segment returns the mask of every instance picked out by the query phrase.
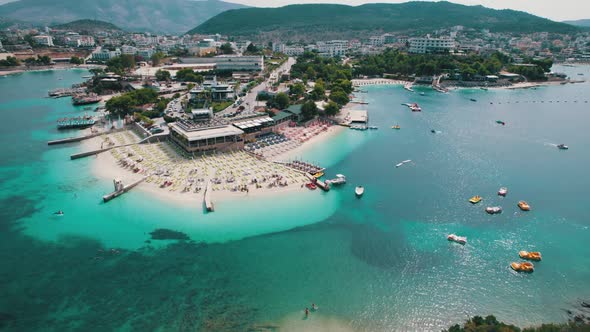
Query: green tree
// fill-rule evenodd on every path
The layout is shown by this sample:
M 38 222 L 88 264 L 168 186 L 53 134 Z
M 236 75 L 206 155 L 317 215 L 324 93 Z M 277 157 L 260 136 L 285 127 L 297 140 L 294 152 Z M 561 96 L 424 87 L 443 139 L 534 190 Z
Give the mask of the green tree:
M 158 66 L 163 58 L 165 58 L 165 54 L 163 52 L 159 51 L 155 53 L 154 53 L 151 58 L 152 66 Z
M 220 50 L 222 53 L 223 54 L 233 54 L 234 52 L 232 47 L 230 43 L 224 43 L 226 44 L 221 45 Z
M 332 91 L 330 95 L 330 100 L 334 101 L 335 102 L 339 105 L 341 106 L 346 105 L 349 101 L 348 95 L 343 91 L 339 90 L 341 91 Z
M 96 76 L 100 75 L 104 73 L 104 69 L 102 68 L 93 68 L 89 69 L 89 72 L 93 74 L 95 76 Z
M 291 85 L 289 89 L 290 94 L 297 97 L 298 98 L 302 96 L 305 92 L 305 86 L 301 83 L 298 83 Z
M 79 64 L 84 64 L 84 60 L 76 56 L 72 56 L 70 60 L 70 63 L 72 64 L 81 65 Z
M 312 101 L 306 101 L 302 106 L 301 110 L 304 120 L 309 120 L 316 116 L 318 114 L 318 110 L 316 104 Z
M 290 103 L 290 100 L 288 95 L 284 93 L 280 92 L 274 97 L 274 101 L 278 108 L 280 109 L 284 109 L 288 107 Z
M 330 101 L 324 108 L 324 112 L 329 116 L 334 116 L 340 112 L 340 106 L 336 103 L 332 101 Z
M 155 74 L 157 80 L 160 81 L 168 81 L 171 79 L 171 75 L 169 71 L 159 69 Z
M 20 65 L 20 61 L 15 57 L 9 56 L 4 60 L 0 60 L 0 66 L 11 66 L 11 67 Z

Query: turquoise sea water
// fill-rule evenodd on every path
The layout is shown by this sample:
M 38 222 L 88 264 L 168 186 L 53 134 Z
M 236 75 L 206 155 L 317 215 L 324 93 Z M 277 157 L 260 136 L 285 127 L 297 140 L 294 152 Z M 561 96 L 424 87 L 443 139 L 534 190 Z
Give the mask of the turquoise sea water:
M 379 131 L 345 131 L 323 146 L 313 147 L 304 157 L 329 167 L 328 174 L 345 173 L 350 183 L 329 193 L 311 192 L 217 203 L 217 212 L 205 215 L 197 201 L 194 207 L 174 206 L 136 190 L 104 205 L 99 200 L 113 185 L 90 174 L 91 159 L 69 161 L 69 155 L 80 150 L 79 145 L 48 147 L 45 141 L 74 133 L 58 133 L 54 126 L 56 118 L 85 112 L 70 105 L 69 99 L 44 99 L 48 89 L 80 82 L 85 70 L 26 73 L 0 79 L 0 112 L 5 123 L 0 133 L 0 209 L 0 285 L 5 296 L 0 297 L 0 325 L 10 330 L 121 330 L 244 330 L 253 325 L 297 326 L 297 330 L 329 318 L 352 330 L 439 330 L 470 315 L 494 313 L 499 319 L 521 325 L 567 320 L 565 310 L 590 297 L 590 224 L 585 193 L 590 183 L 587 170 L 590 159 L 587 146 L 590 142 L 588 84 L 544 87 L 533 90 L 462 90 L 443 95 L 424 88 L 425 96 L 409 93 L 401 87 L 368 86 L 365 98 L 372 123 L 380 126 Z M 515 274 L 507 265 L 518 260 L 518 250 L 540 250 L 544 256 L 532 275 Z M 194 242 L 149 241 L 149 233 L 159 227 L 186 233 Z M 467 246 L 453 245 L 445 239 L 448 232 L 468 236 Z M 321 309 L 308 320 L 302 320 L 302 309 L 315 301 Z M 489 205 L 502 205 L 505 213 L 491 217 L 482 210 Z M 579 71 L 590 77 L 589 67 L 559 68 L 576 78 Z M 533 211 L 522 214 L 515 205 L 521 199 L 530 202 Z M 400 103 L 418 102 L 425 111 L 414 114 Z M 362 199 L 355 199 L 353 189 L 359 183 L 367 189 Z M 466 200 L 477 193 L 485 199 L 474 207 Z M 510 188 L 506 199 L 495 194 L 501 185 Z M 67 212 L 63 218 L 51 216 L 59 208 Z M 408 158 L 413 161 L 397 169 L 394 165 Z M 556 150 L 559 143 L 569 144 L 569 151 Z M 402 127 L 400 131 L 388 129 L 396 123 Z M 496 119 L 506 121 L 506 127 L 495 123 Z

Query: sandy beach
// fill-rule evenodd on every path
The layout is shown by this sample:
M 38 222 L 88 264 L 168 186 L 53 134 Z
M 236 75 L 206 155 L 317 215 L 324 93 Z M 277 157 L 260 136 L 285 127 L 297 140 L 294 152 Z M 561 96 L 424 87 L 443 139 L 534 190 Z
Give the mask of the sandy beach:
M 92 172 L 100 179 L 110 182 L 119 178 L 125 184 L 129 184 L 149 175 L 147 180 L 134 189 L 143 191 L 163 201 L 186 205 L 202 204 L 204 193 L 207 183 L 212 182 L 212 201 L 223 201 L 248 197 L 273 196 L 286 193 L 308 191 L 303 185 L 309 181 L 304 174 L 275 162 L 301 158 L 305 151 L 316 144 L 323 144 L 346 128 L 339 126 L 332 126 L 323 132 L 310 138 L 296 148 L 277 155 L 271 161 L 256 157 L 244 151 L 235 151 L 205 156 L 185 158 L 174 146 L 167 142 L 143 144 L 133 144 L 140 140 L 139 136 L 131 131 L 127 131 L 99 136 L 89 140 L 83 141 L 81 151 L 91 151 L 113 144 L 117 147 L 93 157 Z

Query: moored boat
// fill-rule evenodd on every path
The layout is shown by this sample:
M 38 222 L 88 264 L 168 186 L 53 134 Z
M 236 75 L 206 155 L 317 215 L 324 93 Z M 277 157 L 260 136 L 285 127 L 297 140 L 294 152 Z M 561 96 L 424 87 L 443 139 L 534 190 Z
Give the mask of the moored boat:
M 528 262 L 523 262 L 519 263 L 515 262 L 512 262 L 510 266 L 511 266 L 512 269 L 518 272 L 527 272 L 529 273 L 534 271 L 534 266 L 532 263 Z
M 326 180 L 326 184 L 327 183 L 335 185 L 338 185 L 346 183 L 346 177 L 342 174 L 338 174 L 337 173 L 336 178 L 330 180 Z
M 362 186 L 357 186 L 355 189 L 355 194 L 357 197 L 361 197 L 364 193 L 364 187 Z
M 421 112 L 422 110 L 420 106 L 416 103 L 415 103 L 410 106 L 410 110 L 413 112 Z
M 502 213 L 502 208 L 498 206 L 494 206 L 496 207 L 486 207 L 485 211 L 489 214 L 498 214 Z
M 518 205 L 519 208 L 523 211 L 530 211 L 530 205 L 525 201 L 519 201 L 517 205 Z
M 73 105 L 83 105 L 92 104 L 100 102 L 103 99 L 97 95 L 91 95 L 93 94 L 89 95 L 75 95 L 72 97 L 72 101 Z
M 536 252 L 520 251 L 519 253 L 519 257 L 523 259 L 526 259 L 535 261 L 539 261 L 543 258 L 541 258 L 541 254 L 540 252 Z
M 508 189 L 505 187 L 501 187 L 498 192 L 498 195 L 501 196 L 505 197 L 507 195 Z
M 478 195 L 471 197 L 469 200 L 472 204 L 476 204 L 480 202 L 482 199 L 482 197 Z
M 372 130 L 375 130 L 379 128 L 376 126 L 369 126 L 368 128 Z
M 318 189 L 317 188 L 316 184 L 315 184 L 311 182 L 308 183 L 304 185 L 309 189 L 312 190 Z
M 466 244 L 468 238 L 460 236 L 453 234 L 449 234 L 447 237 L 448 240 L 451 241 L 464 245 Z
M 314 174 L 313 173 L 313 177 L 317 179 L 322 177 L 323 175 L 324 177 L 324 172 L 318 172 Z

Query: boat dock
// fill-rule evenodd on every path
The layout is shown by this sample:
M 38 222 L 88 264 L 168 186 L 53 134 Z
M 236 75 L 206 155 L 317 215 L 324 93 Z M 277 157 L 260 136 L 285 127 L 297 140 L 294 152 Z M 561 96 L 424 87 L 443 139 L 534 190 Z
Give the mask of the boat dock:
M 46 143 L 49 145 L 53 145 L 64 144 L 68 143 L 77 142 L 88 139 L 96 137 L 104 134 L 108 134 L 115 133 L 120 131 L 127 130 L 124 128 L 120 128 L 122 129 L 116 129 L 106 132 L 102 132 L 94 133 L 89 135 L 77 137 L 72 137 L 60 139 L 49 141 Z
M 113 180 L 114 185 L 115 187 L 115 191 L 109 194 L 103 196 L 103 200 L 105 203 L 129 191 L 136 186 L 146 180 L 149 176 L 146 176 L 141 179 L 134 182 L 128 185 L 127 186 L 123 185 L 122 181 L 117 179 Z
M 211 199 L 211 193 L 212 189 L 211 186 L 211 182 L 209 181 L 205 190 L 204 195 L 204 202 L 207 212 L 212 212 L 214 211 L 214 207 L 213 203 Z
M 49 97 L 56 98 L 66 97 L 75 95 L 76 94 L 80 94 L 85 92 L 86 90 L 85 88 L 77 87 L 73 88 L 63 88 L 51 90 L 48 93 Z
M 304 173 L 312 175 L 317 173 L 322 172 L 326 169 L 318 165 L 314 165 L 314 164 L 302 161 L 295 160 L 290 162 L 280 163 L 288 167 Z

